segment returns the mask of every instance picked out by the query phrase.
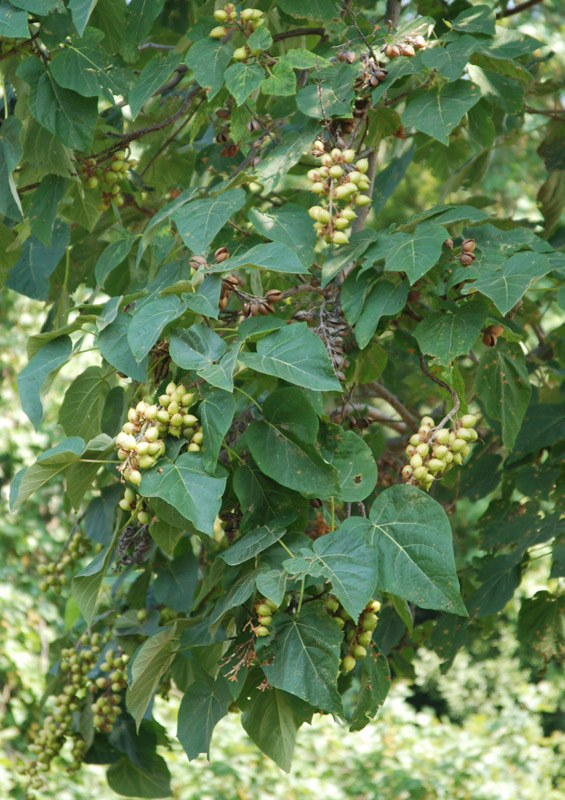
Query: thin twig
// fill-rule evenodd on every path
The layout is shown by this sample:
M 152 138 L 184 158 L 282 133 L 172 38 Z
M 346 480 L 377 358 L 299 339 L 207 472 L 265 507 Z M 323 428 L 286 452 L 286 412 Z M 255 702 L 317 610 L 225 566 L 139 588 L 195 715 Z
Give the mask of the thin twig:
M 419 360 L 420 366 L 425 375 L 438 385 L 447 390 L 451 396 L 453 401 L 453 407 L 444 417 L 437 426 L 432 429 L 429 441 L 431 442 L 433 439 L 435 431 L 442 429 L 449 420 L 458 413 L 460 406 L 460 401 L 457 392 L 447 383 L 431 373 L 426 363 L 424 355 L 419 351 Z
M 391 392 L 383 385 L 377 381 L 372 381 L 366 385 L 374 394 L 389 403 L 397 412 L 410 428 L 416 428 L 418 425 L 418 418 L 407 409 L 398 397 Z
M 543 0 L 527 0 L 527 2 L 524 2 L 510 9 L 506 8 L 496 13 L 496 18 L 498 19 L 508 17 L 516 14 L 526 10 L 539 4 Z
M 122 134 L 112 133 L 108 134 L 119 139 L 125 143 L 138 139 L 148 134 L 162 129 L 172 124 L 178 119 L 187 111 L 195 97 L 204 90 L 200 86 L 196 85 L 189 91 L 180 107 L 173 114 L 157 123 Z
M 311 28 L 307 27 L 303 27 L 281 32 L 273 35 L 273 41 L 275 42 L 290 38 L 308 35 L 326 36 L 324 27 Z

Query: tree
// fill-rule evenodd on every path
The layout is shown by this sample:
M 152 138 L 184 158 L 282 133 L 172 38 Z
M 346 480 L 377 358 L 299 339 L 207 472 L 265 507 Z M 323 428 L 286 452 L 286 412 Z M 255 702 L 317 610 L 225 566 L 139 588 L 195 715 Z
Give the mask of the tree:
M 22 406 L 37 429 L 43 418 L 42 399 L 66 363 L 88 351 L 92 360 L 66 390 L 59 412 L 60 438 L 12 480 L 11 505 L 15 512 L 49 481 L 61 481 L 70 534 L 57 561 L 38 563 L 42 591 L 66 600 L 67 630 L 54 643 L 44 719 L 24 766 L 32 793 L 62 756 L 72 774 L 85 761 L 108 763 L 108 784 L 120 794 L 162 798 L 170 791 L 167 765 L 155 749 L 163 731 L 152 718 L 153 704 L 174 685 L 181 695 L 177 735 L 189 758 L 208 752 L 214 725 L 230 710 L 241 710 L 244 731 L 284 769 L 289 770 L 297 732 L 316 713 L 333 714 L 358 731 L 378 712 L 393 677 L 408 675 L 421 646 L 437 650 L 447 670 L 460 647 L 505 623 L 503 611 L 540 546 L 552 551 L 551 586 L 522 602 L 519 628 L 525 659 L 536 675 L 565 654 L 563 623 L 564 523 L 558 510 L 563 498 L 563 310 L 564 116 L 556 106 L 558 81 L 550 82 L 544 43 L 516 29 L 518 12 L 541 15 L 534 2 L 508 8 L 466 2 L 413 4 L 398 18 L 400 4 L 264 1 L 258 8 L 153 2 L 25 0 L 0 6 L 2 115 L 0 203 L 5 287 L 46 304 L 47 320 L 28 343 L 29 361 L 17 378 Z M 495 183 L 517 164 L 542 174 L 536 146 L 547 174 L 539 179 L 538 212 L 530 183 L 524 216 L 509 213 L 513 197 Z

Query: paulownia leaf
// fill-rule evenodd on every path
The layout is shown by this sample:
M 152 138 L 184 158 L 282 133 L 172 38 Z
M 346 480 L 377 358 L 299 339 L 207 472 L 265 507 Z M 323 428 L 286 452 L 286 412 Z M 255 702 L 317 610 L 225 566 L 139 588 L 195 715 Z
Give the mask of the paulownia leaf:
M 100 589 L 109 564 L 113 556 L 113 542 L 103 550 L 85 567 L 72 579 L 71 584 L 72 595 L 76 602 L 87 624 L 91 624 L 93 618 Z
M 312 225 L 312 221 L 305 208 L 293 203 L 286 203 L 280 207 L 271 207 L 263 212 L 257 209 L 250 209 L 249 218 L 257 231 L 272 241 L 279 242 L 291 249 L 300 259 L 305 266 L 311 265 L 313 258 L 313 248 L 316 241 L 316 233 Z
M 207 91 L 207 99 L 212 100 L 221 88 L 224 82 L 224 76 L 234 50 L 233 46 L 230 41 L 224 43 L 220 40 L 208 37 L 197 40 L 191 47 L 185 59 L 185 63 L 193 71 L 195 80 Z
M 248 533 L 219 555 L 228 565 L 232 566 L 240 564 L 254 557 L 272 545 L 284 535 L 288 526 L 296 517 L 296 513 L 276 517 L 264 525 Z
M 366 252 L 366 263 L 363 269 L 368 269 L 373 263 L 384 259 L 386 271 L 405 272 L 412 285 L 435 265 L 441 255 L 443 242 L 446 237 L 446 229 L 431 222 L 423 222 L 415 227 L 413 233 L 400 232 L 380 235 L 375 245 Z
M 165 82 L 179 63 L 182 57 L 173 51 L 169 51 L 166 56 L 162 57 L 158 55 L 153 57 L 144 67 L 136 82 L 129 92 L 128 98 L 132 119 L 135 119 L 143 106 L 151 97 Z
M 372 338 L 377 328 L 382 316 L 394 316 L 404 308 L 407 300 L 409 287 L 406 279 L 398 283 L 394 283 L 384 278 L 377 281 L 370 290 L 367 296 L 362 310 L 355 326 L 355 338 L 360 348 L 365 348 Z
M 423 353 L 435 356 L 440 364 L 447 365 L 454 358 L 459 355 L 466 354 L 474 344 L 481 331 L 488 312 L 486 305 L 480 302 L 471 301 L 464 304 L 459 303 L 455 309 L 427 314 L 424 318 L 416 327 L 413 333 Z
M 138 730 L 145 713 L 162 676 L 172 662 L 179 648 L 179 642 L 176 630 L 176 624 L 171 625 L 158 632 L 145 641 L 136 652 L 131 668 L 131 677 L 126 694 L 126 707 L 133 717 Z
M 128 330 L 128 343 L 135 359 L 140 362 L 146 357 L 153 346 L 159 338 L 162 330 L 168 324 L 179 317 L 185 310 L 186 306 L 176 295 L 167 295 L 149 301 L 141 306 L 132 317 Z
M 224 77 L 226 87 L 235 100 L 237 105 L 240 106 L 244 103 L 251 93 L 258 89 L 265 76 L 264 72 L 258 65 L 239 62 L 231 65 L 226 71 Z
M 101 422 L 105 401 L 110 389 L 107 372 L 100 367 L 92 366 L 83 371 L 68 388 L 59 411 L 58 420 L 68 436 L 81 436 L 86 442 L 101 433 Z
M 268 422 L 277 427 L 282 431 L 291 433 L 295 437 L 304 442 L 312 444 L 316 442 L 319 425 L 318 416 L 302 390 L 295 387 L 283 387 L 270 394 L 263 404 L 263 413 Z
M 227 714 L 228 706 L 232 699 L 227 680 L 219 674 L 216 679 L 209 678 L 197 681 L 191 684 L 186 691 L 179 706 L 177 736 L 187 755 L 190 760 L 195 758 L 201 753 L 205 753 L 209 758 L 209 751 L 213 730 L 217 723 Z
M 12 116 L 4 120 L 0 129 L 0 213 L 14 220 L 21 220 L 23 215 L 21 203 L 12 174 L 22 158 L 23 151 L 20 139 L 22 128 L 21 120 Z M 2 9 L 0 5 L 0 32 L 2 29 Z
M 260 244 L 238 255 L 219 263 L 207 270 L 207 274 L 218 272 L 229 272 L 242 267 L 255 267 L 272 271 L 296 274 L 306 273 L 308 270 L 295 251 L 281 241 L 267 244 Z
M 132 317 L 124 312 L 119 312 L 113 322 L 108 325 L 99 333 L 98 344 L 102 356 L 116 369 L 135 380 L 143 382 L 147 379 L 147 368 L 148 362 L 147 357 L 138 362 L 135 358 L 128 343 L 127 336 Z
M 369 447 L 358 434 L 353 431 L 344 431 L 341 426 L 330 423 L 325 423 L 322 429 L 323 435 L 321 441 L 322 452 L 326 460 L 335 467 L 338 472 L 342 499 L 348 502 L 355 502 L 364 500 L 374 490 L 377 480 L 378 472 L 376 463 Z
M 166 797 L 171 795 L 170 774 L 165 761 L 162 757 L 156 754 L 151 754 L 140 763 L 131 761 L 128 757 L 124 756 L 110 765 L 106 774 L 108 784 L 113 791 L 120 795 L 141 798 L 150 798 L 154 799 Z
M 459 123 L 468 110 L 482 98 L 478 86 L 468 81 L 460 80 L 453 83 L 445 84 L 439 89 L 419 90 L 412 92 L 407 102 L 406 110 L 402 116 L 402 123 L 405 128 L 411 126 L 448 146 L 449 140 L 449 135 Z
M 100 47 L 100 43 L 104 36 L 103 32 L 89 27 L 81 38 L 73 37 L 67 44 L 52 60 L 50 66 L 51 73 L 59 86 L 72 91 L 83 97 L 96 97 L 100 96 L 113 103 L 115 95 L 124 94 L 127 86 L 118 69 L 107 64 L 105 51 Z
M 83 439 L 79 437 L 69 437 L 54 447 L 42 453 L 37 459 L 35 463 L 26 470 L 19 481 L 16 493 L 10 499 L 12 512 L 16 510 L 33 494 L 54 477 L 60 474 L 72 464 L 80 461 L 81 454 L 84 452 L 85 444 Z
M 40 300 L 47 300 L 49 295 L 49 279 L 63 256 L 69 242 L 69 226 L 58 220 L 53 227 L 51 245 L 47 246 L 33 236 L 27 239 L 22 248 L 21 255 L 11 271 L 6 282 L 7 287 L 33 299 Z
M 215 197 L 211 198 L 191 200 L 173 212 L 171 216 L 177 227 L 180 235 L 186 245 L 195 253 L 204 253 L 216 235 L 232 215 L 241 209 L 245 202 L 246 196 L 244 191 L 240 188 L 230 189 Z
M 390 669 L 387 658 L 371 646 L 366 658 L 362 661 L 362 670 L 357 701 L 350 722 L 349 731 L 361 731 L 375 715 L 384 702 L 391 685 Z
M 199 408 L 199 414 L 202 426 L 204 437 L 203 462 L 206 469 L 212 473 L 215 469 L 223 439 L 231 425 L 235 410 L 235 401 L 232 393 L 204 384 L 201 390 L 202 398 Z
M 504 315 L 508 313 L 523 295 L 534 280 L 547 274 L 551 269 L 551 264 L 546 254 L 529 251 L 524 251 L 513 255 L 495 270 L 482 271 L 472 287 L 493 300 L 499 311 Z
M 184 369 L 200 370 L 210 365 L 224 354 L 227 345 L 222 338 L 210 328 L 201 324 L 196 324 L 187 329 L 174 329 L 169 338 L 169 350 L 173 362 Z
M 266 755 L 271 758 L 286 772 L 290 771 L 297 731 L 303 723 L 311 719 L 313 712 L 312 707 L 293 695 L 278 689 L 269 689 L 268 691 L 258 692 L 253 699 L 249 707 L 242 716 L 242 726 L 249 736 Z
M 34 354 L 27 365 L 20 372 L 17 379 L 19 397 L 22 408 L 33 424 L 36 431 L 43 417 L 43 407 L 41 399 L 42 391 L 47 389 L 52 379 L 69 358 L 72 352 L 72 343 L 69 336 L 63 335 L 49 341 Z

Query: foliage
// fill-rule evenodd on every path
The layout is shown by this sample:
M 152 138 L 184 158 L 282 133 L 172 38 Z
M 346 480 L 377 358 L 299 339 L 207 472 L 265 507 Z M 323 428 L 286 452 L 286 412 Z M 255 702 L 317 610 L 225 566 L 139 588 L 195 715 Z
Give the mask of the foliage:
M 67 539 L 59 555 L 41 550 L 27 557 L 42 577 L 34 588 L 64 615 L 64 631 L 52 642 L 44 714 L 21 766 L 30 796 L 44 785 L 42 774 L 62 760 L 73 775 L 85 763 L 106 764 L 110 789 L 127 796 L 164 797 L 173 791 L 162 749 L 174 732 L 159 722 L 161 697 L 179 696 L 177 738 L 190 759 L 209 753 L 214 727 L 231 711 L 241 711 L 242 727 L 261 750 L 288 771 L 299 727 L 316 715 L 332 714 L 355 733 L 369 723 L 383 705 L 393 678 L 412 678 L 433 652 L 446 672 L 458 653 L 508 624 L 504 611 L 539 553 L 553 553 L 550 582 L 521 600 L 517 629 L 524 668 L 536 679 L 565 655 L 563 557 L 563 342 L 563 115 L 553 103 L 559 89 L 542 42 L 512 26 L 512 14 L 480 3 L 414 4 L 396 26 L 384 26 L 373 4 L 261 2 L 258 8 L 175 3 L 27 1 L 0 7 L 0 72 L 4 111 L 0 128 L 2 275 L 7 289 L 44 304 L 47 314 L 26 342 L 28 362 L 17 375 L 21 406 L 39 433 L 34 455 L 11 448 L 6 461 L 12 511 L 26 509 L 50 492 Z M 495 177 L 526 153 L 530 172 L 520 178 L 530 197 L 515 216 Z M 44 436 L 51 389 L 70 373 L 52 442 Z M 390 790 L 424 797 L 433 789 L 400 783 Z M 529 176 L 543 173 L 536 211 Z

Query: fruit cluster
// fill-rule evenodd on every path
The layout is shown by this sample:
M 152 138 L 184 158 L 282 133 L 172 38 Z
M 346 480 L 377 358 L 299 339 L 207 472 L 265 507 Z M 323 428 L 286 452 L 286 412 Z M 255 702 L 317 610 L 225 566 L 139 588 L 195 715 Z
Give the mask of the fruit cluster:
M 72 536 L 61 556 L 56 562 L 52 562 L 48 564 L 42 564 L 38 566 L 38 573 L 45 578 L 40 582 L 39 587 L 42 592 L 45 592 L 52 588 L 58 595 L 62 588 L 67 582 L 67 577 L 63 571 L 73 569 L 78 559 L 84 555 L 90 548 L 90 540 L 78 529 Z
M 461 252 L 459 256 L 459 260 L 463 266 L 469 266 L 476 258 L 475 254 L 476 244 L 475 240 L 471 238 L 463 239 L 461 246 Z
M 123 462 L 120 469 L 126 481 L 138 486 L 141 481 L 141 469 L 150 469 L 165 451 L 165 444 L 163 439 L 167 434 L 176 437 L 184 436 L 189 442 L 188 451 L 200 451 L 203 438 L 202 431 L 198 429 L 199 421 L 195 415 L 187 413 L 194 400 L 194 394 L 188 392 L 182 384 L 178 386 L 171 381 L 166 388 L 166 392 L 158 398 L 158 403 L 141 402 L 128 410 L 128 420 L 123 426 L 116 439 L 118 450 L 118 459 Z
M 91 706 L 93 714 L 93 726 L 104 732 L 110 732 L 119 713 L 122 699 L 122 694 L 127 685 L 127 673 L 126 668 L 129 661 L 129 655 L 125 653 L 115 653 L 110 648 L 104 655 L 104 661 L 100 666 L 100 673 L 107 673 L 95 679 L 95 686 L 103 691 Z
M 210 266 L 205 257 L 199 255 L 195 255 L 190 258 L 189 263 L 191 270 L 191 277 L 201 268 L 205 269 Z M 214 257 L 215 263 L 221 263 L 229 258 L 229 252 L 226 247 L 218 247 L 214 253 Z
M 216 9 L 214 12 L 214 19 L 221 24 L 215 27 L 210 31 L 209 35 L 214 38 L 223 38 L 229 32 L 235 29 L 243 32 L 247 34 L 251 33 L 265 21 L 263 13 L 260 9 L 254 8 L 247 8 L 240 11 L 239 15 L 233 3 L 226 3 L 222 9 Z M 233 59 L 237 61 L 245 61 L 251 53 L 255 55 L 262 51 L 255 51 L 246 46 L 242 46 L 235 49 L 232 55 Z
M 425 38 L 419 34 L 417 35 L 406 35 L 402 42 L 386 43 L 382 45 L 381 50 L 388 58 L 392 60 L 401 56 L 411 57 L 415 56 L 417 50 L 425 48 L 427 43 Z
M 367 646 L 371 644 L 373 632 L 378 622 L 377 613 L 382 605 L 376 600 L 371 601 L 362 612 L 357 622 L 342 608 L 336 597 L 330 595 L 325 606 L 332 617 L 344 632 L 344 646 L 347 651 L 341 661 L 341 672 L 350 672 L 354 669 L 357 659 L 365 658 L 367 654 Z
M 497 324 L 492 324 L 487 327 L 483 332 L 483 337 L 482 342 L 487 346 L 492 347 L 496 346 L 498 338 L 503 333 L 504 329 L 503 325 Z
M 259 599 L 255 604 L 254 610 L 257 617 L 258 624 L 253 629 L 257 637 L 264 637 L 270 634 L 269 626 L 272 622 L 272 615 L 278 610 L 279 606 L 271 600 L 267 598 Z
M 119 207 L 124 206 L 124 198 L 118 183 L 126 178 L 129 169 L 136 166 L 137 160 L 133 158 L 129 158 L 126 150 L 120 150 L 113 154 L 110 162 L 104 166 L 98 164 L 95 158 L 89 158 L 80 166 L 79 171 L 80 178 L 87 187 L 91 189 L 101 188 L 101 199 L 97 209 L 104 211 L 108 209 L 111 203 Z
M 417 433 L 411 436 L 406 452 L 410 460 L 402 469 L 401 475 L 405 482 L 419 486 L 428 491 L 434 480 L 439 478 L 455 465 L 462 465 L 465 457 L 469 454 L 471 444 L 479 438 L 475 429 L 478 419 L 477 415 L 467 414 L 462 417 L 459 425 L 450 430 L 443 428 L 436 430 L 433 418 L 426 416 L 421 419 L 420 427 Z
M 308 177 L 312 184 L 310 188 L 313 193 L 325 197 L 326 206 L 317 205 L 310 207 L 308 214 L 315 220 L 314 227 L 320 237 L 337 245 L 347 244 L 349 240 L 348 236 L 351 223 L 357 215 L 353 208 L 353 204 L 360 207 L 370 204 L 371 198 L 363 193 L 369 188 L 370 182 L 366 174 L 369 164 L 366 158 L 359 159 L 354 165 L 355 150 L 334 148 L 328 153 L 322 140 L 316 140 L 312 153 L 321 160 L 321 166 L 309 170 Z
M 357 90 L 362 90 L 368 88 L 375 88 L 386 79 L 388 72 L 372 55 L 363 55 L 361 59 L 362 68 L 355 82 L 354 87 Z
M 264 297 L 249 297 L 249 302 L 244 303 L 243 308 L 243 313 L 245 317 L 256 316 L 259 314 L 266 315 L 275 311 L 274 304 L 278 303 L 282 298 L 282 294 L 281 290 L 276 289 L 272 289 L 267 291 Z
M 134 492 L 131 488 L 127 487 L 124 492 L 124 496 L 118 503 L 119 507 L 125 511 L 131 513 L 132 517 L 136 518 L 141 525 L 149 524 L 151 520 L 151 515 L 148 510 L 146 502 L 142 497 Z

